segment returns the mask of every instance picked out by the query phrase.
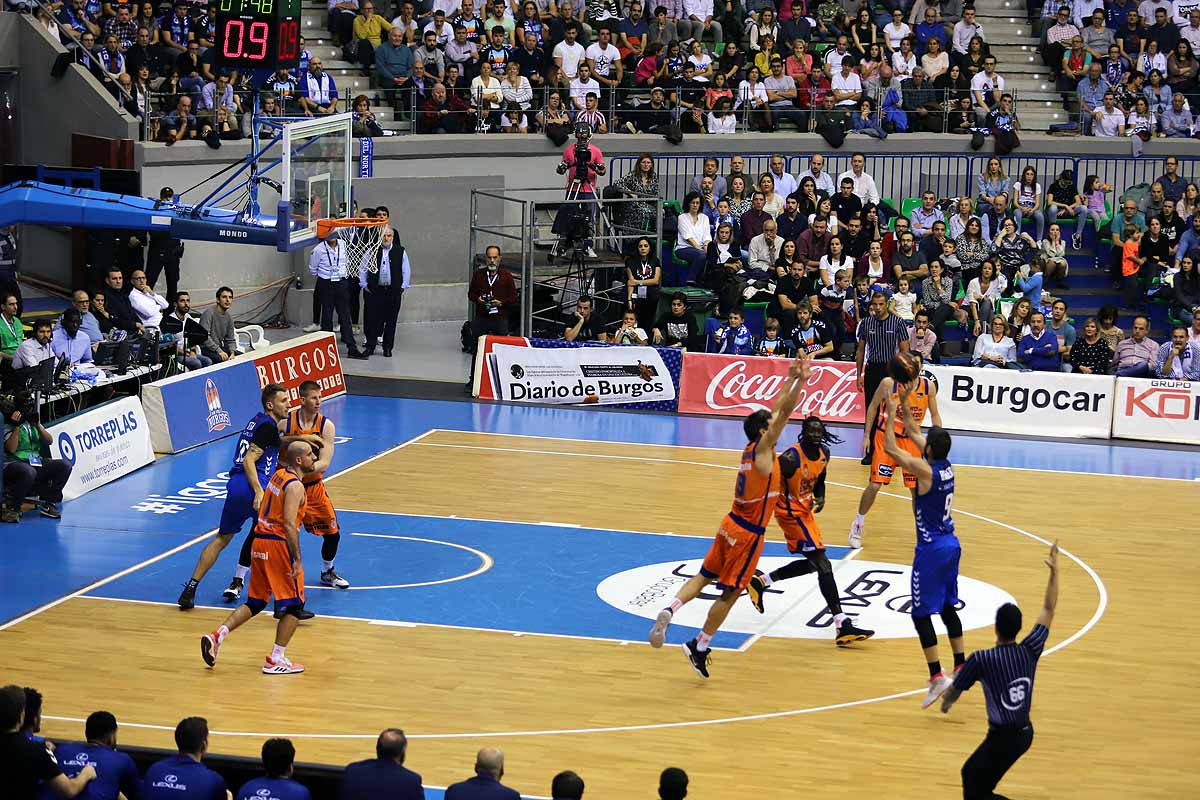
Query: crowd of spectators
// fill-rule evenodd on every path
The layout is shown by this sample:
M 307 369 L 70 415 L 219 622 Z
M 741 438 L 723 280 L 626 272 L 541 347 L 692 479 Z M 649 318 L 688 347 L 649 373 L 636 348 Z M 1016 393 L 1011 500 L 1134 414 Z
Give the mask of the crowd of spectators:
M 854 153 L 848 171 L 836 176 L 826 172 L 824 156 L 815 153 L 799 176 L 787 173 L 783 156 L 772 156 L 768 171 L 756 177 L 744 172 L 745 158 L 733 156 L 724 175 L 720 159 L 709 157 L 681 203 L 670 264 L 661 264 L 649 237 L 641 239 L 625 263 L 623 307 L 616 309 L 584 296 L 562 322 L 565 338 L 574 341 L 647 342 L 722 353 L 786 355 L 801 349 L 822 357 L 848 359 L 876 294 L 883 295 L 888 312 L 909 327 L 911 348 L 935 362 L 942 360 L 947 327 L 954 323 L 965 333 L 964 351 L 975 365 L 1041 370 L 1055 369 L 1156 376 L 1166 361 L 1141 343 L 1148 326 L 1131 334 L 1144 357 L 1136 370 L 1118 349 L 1117 306 L 1102 308 L 1094 326 L 1099 337 L 1117 329 L 1104 363 L 1072 360 L 1076 335 L 1067 300 L 1053 293 L 1068 289 L 1068 250 L 1080 250 L 1086 225 L 1097 227 L 1097 250 L 1110 264 L 1114 290 L 1122 288 L 1125 311 L 1144 315 L 1150 300 L 1166 302 L 1172 322 L 1196 327 L 1190 338 L 1200 338 L 1200 190 L 1178 174 L 1178 158 L 1168 157 L 1144 198 L 1120 197 L 1111 222 L 1106 222 L 1113 190 L 1092 174 L 1079 183 L 1071 171 L 1041 179 L 1031 165 L 1010 177 L 999 158 L 988 159 L 971 197 L 941 198 L 926 190 L 906 217 L 882 201 L 863 154 Z M 696 322 L 683 292 L 671 294 L 668 312 L 658 314 L 664 287 L 702 286 L 716 295 L 716 316 Z M 619 189 L 655 196 L 660 190 L 653 157 L 644 153 L 632 172 L 614 182 Z M 747 321 L 747 303 L 766 303 L 765 318 L 753 331 Z M 623 317 L 616 337 L 604 313 Z M 1100 244 L 1110 238 L 1111 252 Z
M 1140 152 L 1139 143 L 1155 137 L 1188 138 L 1198 135 L 1197 113 L 1200 109 L 1200 64 L 1197 60 L 1197 49 L 1200 45 L 1200 8 L 1179 7 L 1167 2 L 1065 3 L 1048 0 L 1037 23 L 1042 29 L 1041 55 L 1064 98 L 1064 108 L 1077 113 L 1082 133 L 1102 137 L 1134 137 L 1136 152 Z
M 229 787 L 224 776 L 204 761 L 210 752 L 208 720 L 194 716 L 182 719 L 173 731 L 177 752 L 150 765 L 143 775 L 132 757 L 118 748 L 119 723 L 112 713 L 98 710 L 86 718 L 83 741 L 52 741 L 40 735 L 42 696 L 37 690 L 11 685 L 0 688 L 0 773 L 6 777 L 6 796 L 16 800 L 85 796 L 91 800 L 207 800 L 311 800 L 311 792 L 295 774 L 295 745 L 287 738 L 268 738 L 261 747 L 261 774 L 238 787 Z M 350 763 L 342 770 L 337 795 L 342 800 L 419 800 L 425 796 L 421 775 L 405 766 L 408 741 L 402 729 L 389 727 L 378 735 L 374 757 Z M 520 793 L 502 783 L 505 774 L 504 753 L 497 747 L 484 747 L 477 752 L 472 776 L 445 789 L 446 800 L 519 800 Z M 563 770 L 551 778 L 549 796 L 555 800 L 582 800 L 586 783 L 575 771 Z M 658 793 L 659 800 L 683 800 L 688 794 L 688 776 L 681 768 L 669 767 L 660 774 Z

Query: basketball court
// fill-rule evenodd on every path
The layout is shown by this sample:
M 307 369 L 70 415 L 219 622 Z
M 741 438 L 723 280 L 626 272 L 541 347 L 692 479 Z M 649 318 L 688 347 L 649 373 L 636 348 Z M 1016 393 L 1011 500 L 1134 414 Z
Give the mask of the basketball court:
M 173 602 L 219 516 L 231 439 L 174 456 L 66 505 L 61 523 L 29 519 L 0 539 L 0 674 L 46 695 L 44 734 L 78 737 L 85 715 L 103 706 L 118 716 L 124 743 L 169 747 L 177 719 L 195 713 L 209 718 L 214 752 L 255 755 L 267 735 L 291 736 L 302 760 L 339 764 L 369 756 L 379 729 L 399 725 L 410 735 L 409 764 L 437 787 L 467 776 L 477 747 L 494 743 L 507 751 L 507 783 L 537 797 L 558 769 L 577 769 L 596 797 L 649 796 L 664 765 L 687 769 L 696 797 L 783 795 L 926 797 L 958 794 L 958 769 L 986 729 L 980 691 L 969 692 L 949 716 L 918 709 L 926 674 L 906 608 L 914 526 L 908 499 L 897 481 L 875 504 L 861 552 L 842 546 L 868 469 L 858 464 L 859 433 L 846 430 L 830 467 L 828 504 L 820 516 L 846 609 L 880 634 L 868 642 L 838 650 L 812 575 L 773 587 L 761 617 L 743 600 L 715 641 L 711 681 L 696 678 L 676 645 L 694 634 L 708 603 L 686 606 L 662 651 L 644 644 L 652 616 L 695 570 L 728 503 L 741 437 L 741 421 L 355 396 L 325 404 L 341 435 L 329 487 L 345 534 L 337 564 L 354 588 L 342 592 L 309 585 L 309 605 L 319 616 L 301 626 L 288 652 L 309 669 L 304 675 L 271 678 L 257 670 L 274 630 L 268 614 L 231 636 L 212 671 L 199 658 L 198 638 L 229 612 L 220 599 L 238 554 L 232 546 L 201 585 L 195 611 L 180 613 Z M 958 436 L 951 452 L 959 472 L 954 516 L 964 547 L 961 590 L 968 651 L 991 645 L 994 607 L 1014 598 L 1032 625 L 1045 586 L 1047 541 L 1058 537 L 1064 550 L 1061 599 L 1034 701 L 1035 744 L 1002 785 L 1018 797 L 1180 797 L 1190 792 L 1195 694 L 1186 656 L 1196 645 L 1187 579 L 1199 566 L 1193 550 L 1171 548 L 1199 494 L 1200 462 L 1189 451 Z M 771 525 L 763 569 L 788 561 L 779 531 Z M 310 585 L 319 571 L 317 539 L 301 534 Z

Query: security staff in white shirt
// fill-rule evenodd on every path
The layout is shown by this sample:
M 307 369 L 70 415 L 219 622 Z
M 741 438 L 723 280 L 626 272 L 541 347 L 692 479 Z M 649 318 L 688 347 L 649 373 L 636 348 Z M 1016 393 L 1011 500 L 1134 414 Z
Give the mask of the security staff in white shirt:
M 388 358 L 392 356 L 398 315 L 404 291 L 408 288 L 411 276 L 411 268 L 408 256 L 404 248 L 395 238 L 395 228 L 386 227 L 377 257 L 377 270 L 360 269 L 359 282 L 364 291 L 366 307 L 365 330 L 366 335 L 365 356 L 373 355 L 376 342 L 382 334 L 382 355 Z M 399 266 L 399 275 L 395 270 Z
M 328 332 L 333 332 L 333 316 L 336 309 L 339 322 L 341 339 L 347 347 L 347 357 L 357 359 L 366 359 L 366 355 L 359 350 L 353 333 L 349 303 L 349 285 L 347 247 L 340 244 L 337 229 L 314 247 L 310 256 L 310 273 L 317 278 L 315 290 L 321 301 L 321 329 Z

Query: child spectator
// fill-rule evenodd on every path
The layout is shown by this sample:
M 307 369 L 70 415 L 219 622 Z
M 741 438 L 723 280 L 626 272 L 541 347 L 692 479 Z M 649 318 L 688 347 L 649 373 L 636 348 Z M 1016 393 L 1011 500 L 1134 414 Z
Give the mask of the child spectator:
M 716 347 L 710 348 L 711 352 L 735 355 L 752 355 L 754 351 L 754 344 L 753 337 L 748 328 L 744 323 L 743 311 L 739 308 L 735 308 L 729 312 L 726 323 L 718 327 L 712 334 L 712 343 Z
M 767 318 L 765 325 L 765 335 L 756 348 L 757 355 L 768 357 L 779 357 L 790 358 L 792 354 L 791 349 L 785 341 L 779 338 L 779 322 L 774 318 Z
M 902 277 L 898 280 L 897 289 L 890 301 L 890 312 L 898 316 L 911 326 L 914 321 L 917 296 L 911 291 L 910 278 Z M 861 311 L 858 318 L 862 318 Z M 925 360 L 929 360 L 928 353 Z M 861 292 L 856 292 L 857 296 Z
M 1127 224 L 1123 230 L 1124 242 L 1122 246 L 1122 283 L 1124 306 L 1132 309 L 1140 307 L 1142 301 L 1139 291 L 1138 272 L 1145 259 L 1138 254 L 1143 233 L 1137 225 Z
M 645 345 L 649 341 L 644 329 L 638 326 L 637 314 L 633 309 L 624 311 L 621 325 L 614 335 L 613 340 L 616 345 Z

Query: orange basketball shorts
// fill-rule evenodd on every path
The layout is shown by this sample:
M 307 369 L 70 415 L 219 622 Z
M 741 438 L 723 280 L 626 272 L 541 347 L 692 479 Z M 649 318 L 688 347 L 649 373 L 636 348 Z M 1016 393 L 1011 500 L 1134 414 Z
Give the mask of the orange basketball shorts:
M 874 454 L 871 469 L 870 482 L 885 485 L 890 484 L 894 472 L 897 467 L 896 463 L 886 452 L 884 442 L 884 435 L 882 431 L 876 430 L 874 436 Z M 899 448 L 919 459 L 922 455 L 912 440 L 907 437 L 896 436 L 896 440 Z M 903 470 L 903 477 L 905 488 L 916 489 L 917 483 L 915 476 Z
M 764 535 L 753 532 L 727 516 L 722 522 L 701 568 L 701 574 L 715 581 L 717 589 L 742 591 L 754 574 L 762 551 Z
M 293 566 L 286 542 L 281 537 L 253 534 L 250 577 L 247 595 L 247 604 L 256 613 L 262 610 L 273 595 L 277 609 L 298 605 L 302 606 L 304 602 L 304 578 L 302 564 L 298 575 L 294 578 L 289 575 Z
M 819 526 L 812 511 L 801 508 L 797 508 L 790 514 L 776 510 L 775 519 L 784 533 L 789 552 L 794 553 L 810 552 L 824 549 Z
M 312 534 L 324 536 L 338 533 L 339 529 L 334 507 L 325 487 L 323 480 L 304 484 L 306 495 L 306 506 L 302 521 L 306 529 Z

